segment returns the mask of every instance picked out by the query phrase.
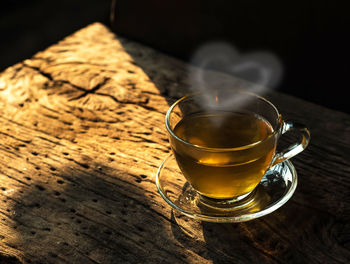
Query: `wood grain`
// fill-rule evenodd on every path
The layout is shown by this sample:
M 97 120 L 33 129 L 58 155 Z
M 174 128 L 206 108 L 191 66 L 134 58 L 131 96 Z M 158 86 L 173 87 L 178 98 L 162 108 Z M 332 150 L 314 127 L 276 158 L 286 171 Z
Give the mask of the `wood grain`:
M 258 220 L 237 224 L 220 224 L 204 223 L 177 216 L 157 193 L 154 181 L 156 169 L 170 151 L 164 124 L 164 115 L 171 102 L 192 90 L 194 85 L 191 74 L 198 74 L 199 70 L 144 46 L 116 36 L 100 23 L 94 23 L 28 59 L 5 70 L 0 77 L 0 263 L 345 263 L 350 260 L 349 151 L 350 116 L 272 91 L 266 94 L 285 116 L 305 123 L 311 128 L 312 140 L 309 148 L 292 160 L 299 174 L 299 186 L 293 198 L 279 210 Z M 207 71 L 204 75 L 216 85 L 248 86 L 244 81 L 219 73 Z

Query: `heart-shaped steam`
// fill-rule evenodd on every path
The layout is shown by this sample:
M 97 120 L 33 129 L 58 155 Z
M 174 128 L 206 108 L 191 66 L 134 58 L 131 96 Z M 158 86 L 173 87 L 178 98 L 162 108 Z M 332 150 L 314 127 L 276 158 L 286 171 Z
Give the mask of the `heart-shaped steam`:
M 223 42 L 211 42 L 200 47 L 193 55 L 192 62 L 197 68 L 190 68 L 190 75 L 191 89 L 195 92 L 202 91 L 210 94 L 225 89 L 237 88 L 242 89 L 262 95 L 269 89 L 276 88 L 282 77 L 282 66 L 278 58 L 271 53 L 261 51 L 243 54 L 241 54 L 230 44 Z M 222 97 L 220 103 L 220 107 L 233 107 L 243 102 L 243 98 L 236 98 Z M 208 96 L 206 104 L 211 108 L 217 107 L 219 103 L 212 101 Z M 218 74 L 220 72 L 227 74 Z M 238 78 L 231 78 L 233 76 Z

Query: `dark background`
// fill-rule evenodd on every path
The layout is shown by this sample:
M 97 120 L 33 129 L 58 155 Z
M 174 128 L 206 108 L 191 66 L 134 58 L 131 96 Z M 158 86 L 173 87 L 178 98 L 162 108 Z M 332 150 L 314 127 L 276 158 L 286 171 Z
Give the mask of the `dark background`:
M 283 65 L 284 73 L 277 90 L 341 111 L 350 112 L 347 102 L 348 76 L 348 34 L 348 10 L 344 1 L 306 0 L 285 1 L 237 0 L 232 1 L 222 0 L 209 1 L 205 0 L 179 0 L 175 1 L 155 0 L 142 1 L 130 0 L 115 0 L 113 9 L 112 0 L 68 1 L 21 0 L 17 1 L 2 1 L 0 12 L 0 70 L 29 57 L 77 30 L 93 22 L 99 21 L 109 26 L 118 34 L 143 43 L 184 60 L 189 61 L 193 53 L 200 45 L 209 41 L 223 41 L 233 44 L 242 54 L 260 50 L 269 51 L 277 56 Z

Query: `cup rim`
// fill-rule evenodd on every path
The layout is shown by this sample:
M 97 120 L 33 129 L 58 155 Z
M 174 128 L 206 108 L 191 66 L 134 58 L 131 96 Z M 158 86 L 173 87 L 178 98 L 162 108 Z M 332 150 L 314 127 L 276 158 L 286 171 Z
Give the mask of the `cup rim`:
M 196 148 L 207 151 L 218 152 L 224 152 L 231 151 L 244 150 L 252 148 L 268 140 L 272 137 L 279 133 L 282 121 L 281 115 L 275 105 L 265 98 L 257 94 L 248 91 L 238 90 L 234 91 L 248 94 L 266 102 L 268 104 L 273 108 L 278 117 L 276 128 L 269 136 L 264 139 L 244 146 L 228 148 L 224 147 L 219 148 L 211 147 L 206 147 L 194 144 L 191 143 L 177 136 L 171 128 L 169 118 L 170 120 L 170 114 L 175 107 L 180 103 L 185 100 L 196 95 L 201 94 L 207 93 L 203 91 L 201 92 L 197 92 L 186 95 L 179 99 L 171 105 L 166 114 L 165 119 L 165 125 L 167 130 L 170 134 L 173 137 L 184 144 Z

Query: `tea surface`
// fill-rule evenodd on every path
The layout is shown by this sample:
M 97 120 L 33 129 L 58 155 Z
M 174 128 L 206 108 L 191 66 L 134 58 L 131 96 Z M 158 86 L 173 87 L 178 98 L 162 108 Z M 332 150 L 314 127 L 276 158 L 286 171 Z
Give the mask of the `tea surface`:
M 197 114 L 185 117 L 176 126 L 174 130 L 175 134 L 182 139 L 195 145 L 203 147 L 218 148 L 232 148 L 245 146 L 263 140 L 269 136 L 273 131 L 272 127 L 268 121 L 258 115 L 250 113 L 241 113 L 219 112 L 218 113 L 206 114 Z

